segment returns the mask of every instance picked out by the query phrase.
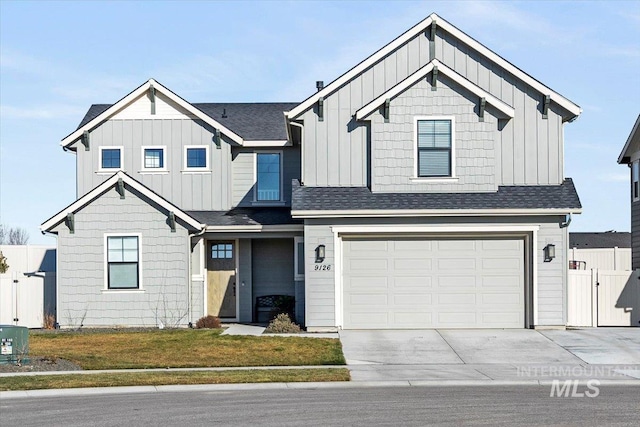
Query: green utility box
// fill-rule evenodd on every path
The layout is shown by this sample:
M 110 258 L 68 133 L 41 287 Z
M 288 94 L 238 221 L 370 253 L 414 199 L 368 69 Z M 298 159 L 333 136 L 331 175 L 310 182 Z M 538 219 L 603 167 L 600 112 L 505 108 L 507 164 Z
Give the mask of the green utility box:
M 0 325 L 0 364 L 23 364 L 28 362 L 29 336 L 29 331 L 27 327 L 10 325 Z

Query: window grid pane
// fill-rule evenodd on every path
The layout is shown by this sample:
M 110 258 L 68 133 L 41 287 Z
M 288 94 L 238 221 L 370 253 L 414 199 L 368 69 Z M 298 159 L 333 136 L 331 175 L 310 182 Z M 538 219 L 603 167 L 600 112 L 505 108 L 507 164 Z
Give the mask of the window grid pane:
M 164 168 L 164 149 L 144 149 L 144 168 Z
M 213 244 L 211 251 L 211 259 L 233 259 L 233 244 Z
M 121 237 L 117 236 L 107 237 L 108 288 L 113 289 L 136 289 L 139 287 L 138 266 L 138 237 L 132 236 Z
M 423 177 L 442 177 L 451 176 L 451 120 L 419 120 L 417 124 L 418 161 L 418 176 Z
M 280 153 L 265 153 L 257 155 L 257 201 L 276 201 L 280 200 Z
M 206 168 L 206 148 L 187 148 L 187 168 Z
M 101 152 L 102 157 L 101 160 L 101 167 L 105 169 L 114 168 L 120 168 L 121 161 L 120 156 L 120 149 L 103 149 Z

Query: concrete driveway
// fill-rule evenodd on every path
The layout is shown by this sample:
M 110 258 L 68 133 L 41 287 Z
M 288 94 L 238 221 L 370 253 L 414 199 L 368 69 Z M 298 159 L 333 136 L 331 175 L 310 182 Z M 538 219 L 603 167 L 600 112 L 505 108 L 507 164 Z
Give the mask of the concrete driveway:
M 575 377 L 583 373 L 585 378 L 590 378 L 589 364 L 636 365 L 639 370 L 631 377 L 640 379 L 640 328 L 552 331 L 541 331 L 525 329 L 503 330 L 351 330 L 339 332 L 343 350 L 354 380 L 403 380 L 497 380 L 522 379 L 525 366 L 527 374 L 532 373 L 531 366 L 537 367 L 533 371 L 536 377 L 552 378 L 559 369 L 566 369 Z M 613 377 L 624 376 L 630 371 L 620 370 L 610 370 Z

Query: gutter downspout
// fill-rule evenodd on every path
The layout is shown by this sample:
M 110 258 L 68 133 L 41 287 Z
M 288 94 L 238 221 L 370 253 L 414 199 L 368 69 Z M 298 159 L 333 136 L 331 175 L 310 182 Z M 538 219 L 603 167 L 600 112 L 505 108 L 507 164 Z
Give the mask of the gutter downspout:
M 568 213 L 564 222 L 560 223 L 560 228 L 565 228 L 569 226 L 572 220 L 572 215 L 570 212 L 569 215 Z
M 193 327 L 193 323 L 192 314 L 193 310 L 192 291 L 193 282 L 192 281 L 192 257 L 191 244 L 192 238 L 198 237 L 203 235 L 206 231 L 206 225 L 202 224 L 202 229 L 198 232 L 194 234 L 188 234 L 187 239 L 188 243 L 187 247 L 189 256 L 188 269 L 188 315 L 188 323 L 189 327 Z

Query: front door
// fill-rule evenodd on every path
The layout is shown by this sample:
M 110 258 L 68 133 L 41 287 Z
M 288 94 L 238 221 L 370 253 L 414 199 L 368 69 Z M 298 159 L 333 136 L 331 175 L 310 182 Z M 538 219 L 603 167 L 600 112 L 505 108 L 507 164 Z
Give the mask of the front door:
M 236 318 L 236 279 L 235 246 L 234 241 L 213 241 L 208 244 L 207 272 L 208 276 L 207 299 L 207 314 L 222 318 Z

